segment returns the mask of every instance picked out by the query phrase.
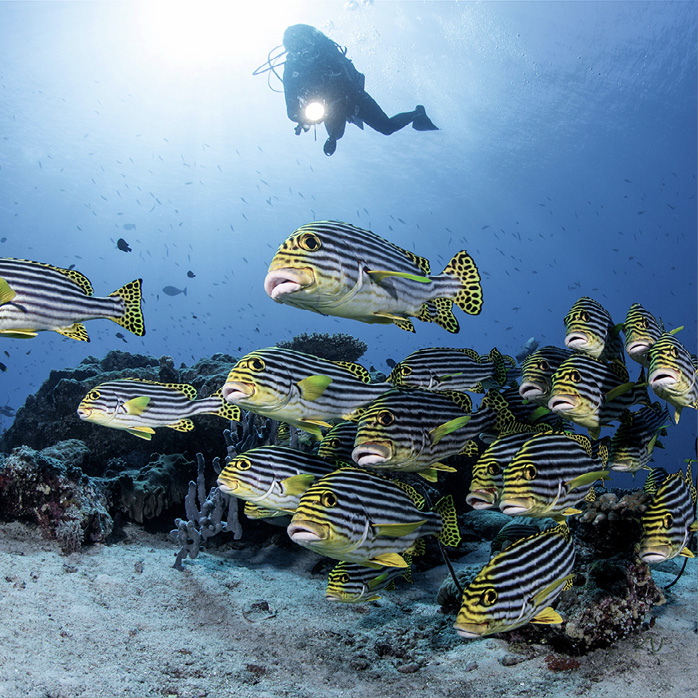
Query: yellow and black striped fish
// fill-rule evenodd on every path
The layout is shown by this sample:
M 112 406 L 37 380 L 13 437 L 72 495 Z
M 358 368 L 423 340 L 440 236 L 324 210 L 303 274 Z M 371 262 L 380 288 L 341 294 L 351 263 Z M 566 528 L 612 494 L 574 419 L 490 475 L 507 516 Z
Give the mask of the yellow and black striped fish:
M 338 601 L 344 603 L 355 603 L 366 602 L 380 599 L 378 592 L 385 589 L 389 591 L 395 589 L 395 581 L 399 576 L 412 584 L 411 567 L 412 555 L 406 552 L 401 554 L 408 567 L 381 567 L 377 569 L 372 567 L 367 567 L 350 562 L 340 561 L 329 573 L 325 596 L 329 601 Z
M 519 449 L 503 472 L 503 485 L 500 497 L 499 507 L 502 512 L 511 516 L 550 517 L 560 521 L 570 514 L 580 513 L 578 506 L 590 493 L 593 482 L 610 478 L 605 467 L 607 452 L 605 442 L 597 442 L 596 446 L 584 435 L 564 433 L 538 433 L 526 441 Z
M 692 480 L 690 465 L 685 474 L 679 471 L 665 477 L 658 486 L 650 504 L 642 516 L 641 521 L 643 532 L 639 547 L 639 557 L 647 563 L 659 563 L 677 556 L 694 557 L 693 553 L 686 547 L 690 534 L 698 529 L 698 523 L 695 519 L 697 492 Z
M 326 460 L 336 463 L 350 463 L 353 461 L 352 456 L 357 429 L 357 422 L 345 421 L 332 427 L 323 437 L 318 446 L 317 455 Z
M 482 305 L 482 291 L 479 272 L 472 258 L 464 251 L 458 252 L 440 275 L 430 276 L 429 261 L 401 248 L 368 231 L 349 224 L 333 221 L 319 221 L 304 225 L 289 236 L 280 246 L 271 262 L 264 284 L 266 293 L 275 301 L 327 315 L 349 318 L 368 323 L 395 324 L 402 329 L 414 332 L 414 326 L 408 318 L 414 317 L 426 322 L 435 322 L 450 332 L 457 333 L 460 325 L 451 309 L 454 303 L 464 312 L 474 315 L 480 312 Z
M 564 349 L 553 346 L 545 346 L 533 352 L 525 358 L 521 366 L 521 377 L 519 392 L 522 398 L 539 405 L 547 407 L 552 385 L 552 377 L 559 367 L 561 363 L 571 356 L 573 352 L 568 349 Z
M 644 369 L 636 383 L 630 382 L 627 368 L 618 362 L 605 363 L 584 354 L 574 354 L 561 363 L 553 376 L 548 407 L 564 419 L 571 421 L 587 428 L 592 438 L 598 438 L 600 427 L 620 418 L 626 409 L 635 404 L 650 404 L 644 381 Z
M 143 337 L 145 330 L 141 306 L 141 278 L 131 282 L 106 297 L 94 297 L 91 283 L 85 276 L 75 270 L 61 268 L 38 262 L 9 258 L 0 258 L 0 336 L 15 338 L 34 338 L 39 331 L 54 331 L 69 338 L 81 341 L 91 341 L 82 322 L 101 318 L 110 319 L 136 335 Z
M 647 355 L 650 348 L 659 338 L 664 331 L 663 324 L 659 321 L 639 303 L 633 303 L 629 309 L 623 324 L 624 340 L 625 349 L 630 358 L 647 368 L 650 364 Z
M 564 523 L 517 541 L 493 557 L 483 568 L 464 592 L 461 607 L 454 625 L 459 635 L 466 638 L 475 638 L 512 630 L 529 623 L 548 624 L 562 624 L 562 618 L 550 605 L 564 589 L 571 588 L 574 576 L 575 548 L 568 528 Z
M 240 410 L 224 400 L 220 389 L 207 398 L 197 399 L 197 390 L 188 384 L 163 383 L 133 378 L 116 380 L 103 383 L 90 390 L 82 400 L 77 410 L 79 416 L 82 420 L 121 430 L 150 441 L 156 427 L 167 427 L 183 432 L 190 432 L 195 427 L 190 417 L 201 414 L 212 414 L 228 420 L 240 421 Z
M 437 391 L 451 390 L 483 393 L 490 388 L 498 388 L 506 384 L 513 359 L 508 356 L 509 362 L 495 347 L 486 355 L 479 355 L 475 350 L 467 348 L 443 348 L 435 347 L 414 351 L 395 366 L 387 380 L 397 387 L 406 387 Z
M 302 352 L 278 347 L 271 347 L 248 353 L 237 362 L 230 372 L 222 389 L 225 399 L 251 412 L 289 423 L 313 434 L 319 438 L 322 434 L 319 427 L 331 427 L 327 420 L 338 419 L 347 419 L 355 414 L 358 410 L 390 389 L 391 385 L 384 383 L 370 383 L 370 375 L 366 369 L 357 363 L 332 361 Z
M 413 552 L 418 540 L 425 535 L 434 535 L 446 546 L 456 546 L 460 540 L 455 509 L 451 495 L 444 497 L 430 510 L 424 511 L 424 498 L 408 485 L 382 477 L 363 469 L 350 467 L 337 470 L 312 484 L 303 494 L 287 531 L 293 541 L 329 557 L 368 566 L 408 567 L 401 553 Z
M 624 363 L 623 343 L 619 334 L 623 326 L 614 324 L 608 311 L 596 301 L 588 297 L 581 297 L 572 307 L 565 317 L 564 322 L 566 331 L 565 344 L 569 349 L 581 352 L 604 361 L 617 360 Z
M 666 433 L 664 429 L 670 421 L 669 411 L 656 402 L 635 412 L 626 411 L 620 418 L 620 425 L 611 439 L 609 461 L 610 469 L 621 472 L 629 472 L 634 473 L 647 466 L 651 459 L 654 448 L 658 444 L 657 439 L 661 432 Z
M 218 477 L 217 484 L 223 492 L 268 509 L 282 510 L 287 513 L 294 511 L 302 494 L 312 482 L 334 471 L 337 466 L 311 453 L 284 446 L 263 446 L 246 450 L 229 461 Z
M 664 332 L 648 351 L 649 364 L 648 383 L 656 395 L 670 403 L 674 408 L 674 420 L 678 423 L 682 409 L 686 407 L 698 409 L 698 359 L 690 354 L 686 348 L 670 333 Z
M 455 472 L 454 468 L 444 465 L 441 460 L 463 452 L 469 442 L 487 429 L 494 420 L 494 413 L 486 407 L 473 414 L 471 400 L 466 394 L 455 392 L 435 392 L 415 389 L 409 390 L 393 389 L 372 402 L 362 414 L 359 420 L 352 455 L 353 460 L 362 467 L 417 473 L 429 481 L 436 481 L 438 471 Z
M 475 509 L 485 509 L 498 506 L 503 485 L 503 472 L 524 443 L 531 438 L 531 432 L 505 434 L 495 439 L 479 457 L 472 469 L 472 477 L 466 503 Z

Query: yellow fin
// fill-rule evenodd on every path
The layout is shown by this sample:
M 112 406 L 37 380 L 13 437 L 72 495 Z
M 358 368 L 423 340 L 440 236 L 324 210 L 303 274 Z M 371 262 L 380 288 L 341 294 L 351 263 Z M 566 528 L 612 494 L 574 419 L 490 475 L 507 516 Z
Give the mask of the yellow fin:
M 610 480 L 611 477 L 608 471 L 602 471 L 593 471 L 579 476 L 565 483 L 567 490 L 570 491 L 573 489 L 591 484 L 597 480 Z
M 0 330 L 0 335 L 9 338 L 17 338 L 22 339 L 29 338 L 33 338 L 37 336 L 37 332 L 33 330 L 28 329 L 24 330 L 14 329 L 16 330 Z
M 381 524 L 374 524 L 374 528 L 376 529 L 378 535 L 390 537 L 400 537 L 408 535 L 412 533 L 426 522 L 426 519 L 414 522 L 389 524 L 390 523 Z
M 432 436 L 432 442 L 436 444 L 445 436 L 457 430 L 467 424 L 471 418 L 471 415 L 466 415 L 452 419 L 431 430 L 430 432 Z
M 674 335 L 684 329 L 684 327 L 683 325 L 669 331 L 670 336 L 671 335 Z
M 397 553 L 385 553 L 370 559 L 368 562 L 373 563 L 373 565 L 377 565 L 389 567 L 398 567 L 405 568 L 409 566 L 402 556 Z
M 563 618 L 554 610 L 550 607 L 546 607 L 531 620 L 531 623 L 542 624 L 558 625 L 563 622 Z
M 153 429 L 149 427 L 139 427 L 135 428 L 131 428 L 124 430 L 129 433 L 142 439 L 151 440 L 153 434 L 155 433 Z
M 126 284 L 108 295 L 121 299 L 123 303 L 123 313 L 121 317 L 117 318 L 109 318 L 137 336 L 145 336 L 145 330 L 144 321 L 141 306 L 142 295 L 141 290 L 142 279 L 137 279 Z
M 396 277 L 399 278 L 403 278 L 421 283 L 429 283 L 432 281 L 429 277 L 403 272 L 379 270 L 372 271 L 366 271 L 376 283 L 380 283 L 386 278 Z
M 89 342 L 90 341 L 89 336 L 83 324 L 79 323 L 75 323 L 69 327 L 56 329 L 55 331 L 59 334 L 72 339 Z
M 313 482 L 315 478 L 312 474 L 298 474 L 281 480 L 281 484 L 287 494 L 300 496 Z
M 300 390 L 301 396 L 303 399 L 311 401 L 317 400 L 321 396 L 332 381 L 332 378 L 326 375 L 322 375 L 318 374 L 309 376 L 297 382 L 297 385 Z
M 172 424 L 164 425 L 180 432 L 191 432 L 194 428 L 194 424 L 192 420 L 183 418 Z
M 132 415 L 141 415 L 147 408 L 151 398 L 147 396 L 138 396 L 140 397 L 133 398 L 125 402 L 123 406 L 127 414 Z
M 566 508 L 562 513 L 564 516 L 570 516 L 576 514 L 582 513 L 581 510 L 571 507 Z
M 417 472 L 417 474 L 429 482 L 436 483 L 438 480 L 438 475 L 436 469 L 430 468 L 425 470 Z
M 608 392 L 605 396 L 605 402 L 610 402 L 615 399 L 631 391 L 634 387 L 636 383 L 630 382 L 626 382 L 622 384 L 615 387 Z
M 694 521 L 688 528 L 689 531 L 694 532 L 698 531 L 698 521 Z
M 8 283 L 4 278 L 0 278 L 0 305 L 8 303 L 12 301 L 16 297 L 16 292 L 10 287 Z
M 695 556 L 691 550 L 686 547 L 684 547 L 679 553 L 679 555 L 685 557 L 690 558 L 694 558 Z

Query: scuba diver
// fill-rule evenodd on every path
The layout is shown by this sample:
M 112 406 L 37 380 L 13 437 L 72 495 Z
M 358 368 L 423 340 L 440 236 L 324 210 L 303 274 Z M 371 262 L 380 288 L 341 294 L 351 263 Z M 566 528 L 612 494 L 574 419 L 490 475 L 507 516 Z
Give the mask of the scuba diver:
M 417 131 L 439 130 L 428 117 L 422 105 L 418 105 L 413 111 L 398 113 L 390 118 L 364 89 L 365 78 L 346 56 L 346 50 L 314 27 L 303 24 L 296 24 L 286 28 L 283 38 L 283 50 L 272 56 L 272 51 L 266 64 L 257 69 L 254 74 L 271 71 L 278 77 L 275 69 L 281 64 L 280 59 L 286 55 L 282 80 L 289 119 L 297 123 L 295 130 L 296 135 L 309 130 L 311 126 L 324 122 L 328 137 L 322 149 L 328 157 L 335 153 L 337 141 L 344 135 L 346 123 L 354 123 L 362 129 L 364 123 L 382 134 L 389 135 L 410 124 Z

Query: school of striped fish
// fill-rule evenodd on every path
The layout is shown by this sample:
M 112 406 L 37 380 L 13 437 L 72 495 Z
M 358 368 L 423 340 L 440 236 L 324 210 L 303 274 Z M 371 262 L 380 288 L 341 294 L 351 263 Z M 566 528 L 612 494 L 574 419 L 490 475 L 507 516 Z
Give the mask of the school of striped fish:
M 454 628 L 463 638 L 477 638 L 535 623 L 559 625 L 564 620 L 553 607 L 561 592 L 574 588 L 575 541 L 567 521 L 581 512 L 613 472 L 648 473 L 644 490 L 653 497 L 643 516 L 638 558 L 651 564 L 691 554 L 689 537 L 696 529 L 696 491 L 690 467 L 674 473 L 650 465 L 658 447 L 684 408 L 698 409 L 698 360 L 677 339 L 681 328 L 668 330 L 637 302 L 631 306 L 623 323 L 615 324 L 607 310 L 591 298 L 581 297 L 563 319 L 562 346 L 538 346 L 532 337 L 516 360 L 492 347 L 486 355 L 467 347 L 433 347 L 417 350 L 396 363 L 386 380 L 375 380 L 367 369 L 356 362 L 332 361 L 281 347 L 259 348 L 239 358 L 214 394 L 200 398 L 192 385 L 133 379 L 110 380 L 92 388 L 76 408 L 79 419 L 150 440 L 161 426 L 184 432 L 194 429 L 193 416 L 207 414 L 238 422 L 244 410 L 277 421 L 287 436 L 293 428 L 308 433 L 313 451 L 279 444 L 253 448 L 230 459 L 217 477 L 220 491 L 243 501 L 246 517 L 284 524 L 291 541 L 336 561 L 324 592 L 328 600 L 350 603 L 373 601 L 411 575 L 411 564 L 432 544 L 454 549 L 460 542 L 457 511 L 467 504 L 477 511 L 497 507 L 503 514 L 549 520 L 541 529 L 517 525 L 499 536 L 506 541 L 464 590 Z M 279 245 L 263 282 L 265 292 L 276 302 L 326 315 L 415 331 L 413 320 L 435 323 L 454 335 L 460 328 L 454 307 L 470 316 L 479 314 L 484 300 L 477 263 L 465 250 L 458 251 L 440 274 L 431 274 L 429 261 L 366 230 L 336 221 L 320 221 L 301 226 Z M 94 297 L 91 281 L 78 271 L 27 260 L 0 258 L 0 337 L 31 338 L 48 329 L 75 340 L 90 341 L 83 323 L 101 318 L 110 320 L 139 336 L 145 335 L 139 278 L 105 297 Z M 470 491 L 451 492 L 432 502 L 422 486 L 455 474 L 462 483 L 464 470 Z M 626 356 L 640 365 L 636 380 L 626 364 Z M 610 427 L 614 434 L 601 437 L 601 429 Z

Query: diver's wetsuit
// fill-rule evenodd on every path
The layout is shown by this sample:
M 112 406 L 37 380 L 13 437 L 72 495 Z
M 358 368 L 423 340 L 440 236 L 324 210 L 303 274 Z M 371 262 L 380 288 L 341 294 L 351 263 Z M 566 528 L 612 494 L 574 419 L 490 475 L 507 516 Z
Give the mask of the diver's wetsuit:
M 336 141 L 344 135 L 346 123 L 351 122 L 362 128 L 364 123 L 382 134 L 389 135 L 411 123 L 416 130 L 438 130 L 430 120 L 421 105 L 409 112 L 405 112 L 388 117 L 378 104 L 364 89 L 365 78 L 345 55 L 345 51 L 323 34 L 309 25 L 295 25 L 285 30 L 284 45 L 288 52 L 284 67 L 283 80 L 288 118 L 297 123 L 296 134 L 310 126 L 303 114 L 303 107 L 307 102 L 318 101 L 324 103 L 326 114 L 323 120 L 329 137 L 323 151 L 328 155 L 333 154 L 336 147 Z

